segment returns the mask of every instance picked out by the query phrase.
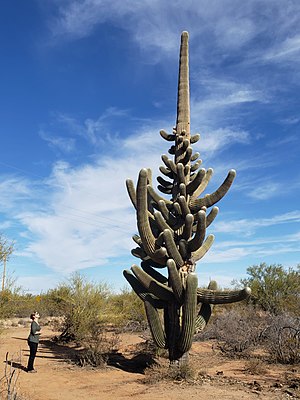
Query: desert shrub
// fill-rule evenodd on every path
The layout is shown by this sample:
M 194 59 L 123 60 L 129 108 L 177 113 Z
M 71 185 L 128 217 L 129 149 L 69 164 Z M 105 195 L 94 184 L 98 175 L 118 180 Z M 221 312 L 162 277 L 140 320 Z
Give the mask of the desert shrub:
M 249 286 L 252 292 L 250 301 L 254 304 L 259 306 L 264 310 L 273 314 L 279 314 L 285 311 L 291 314 L 298 315 L 300 314 L 300 264 L 295 269 L 291 268 L 286 269 L 280 264 L 267 265 L 266 263 L 260 263 L 262 264 L 248 267 L 247 270 L 248 277 L 240 281 L 240 286 Z
M 268 352 L 270 360 L 284 364 L 296 364 L 300 363 L 300 318 L 299 318 L 283 314 L 276 316 L 270 316 L 268 319 L 268 324 L 265 330 L 263 331 L 261 336 L 264 344 L 264 347 Z
M 215 316 L 205 330 L 196 336 L 195 340 L 215 339 L 217 342 L 217 347 L 224 353 L 230 356 L 243 356 L 248 355 L 251 350 L 259 343 L 262 331 L 266 328 L 266 323 L 265 316 L 257 312 L 253 307 L 249 306 L 238 309 L 231 309 Z
M 145 312 L 143 302 L 138 298 L 134 292 L 127 289 L 123 289 L 120 294 L 111 295 L 108 304 L 108 312 L 111 316 L 110 321 L 124 331 L 128 331 L 132 332 L 145 330 L 147 326 Z
M 253 375 L 260 375 L 266 373 L 267 370 L 266 365 L 260 358 L 258 358 L 255 357 L 250 359 L 245 362 L 245 371 Z
M 85 348 L 76 354 L 76 362 L 79 366 L 84 367 L 88 366 L 96 368 L 104 368 L 107 364 L 108 359 L 110 353 L 115 352 L 118 348 L 120 341 L 119 336 L 115 333 L 110 335 L 106 332 L 100 330 L 96 336 L 96 334 L 86 342 L 84 344 Z
M 145 370 L 145 377 L 143 382 L 147 384 L 156 384 L 161 381 L 184 382 L 189 383 L 194 382 L 197 378 L 198 374 L 196 369 L 190 361 L 187 365 L 187 363 L 179 365 L 161 365 L 155 364 Z
M 52 300 L 57 306 L 57 308 L 63 317 L 61 331 L 60 340 L 65 341 L 74 340 L 78 342 L 92 338 L 97 337 L 100 327 L 106 322 L 105 315 L 106 302 L 109 294 L 109 290 L 107 284 L 97 284 L 89 282 L 79 274 L 75 274 L 70 278 L 69 283 L 61 285 L 51 293 Z

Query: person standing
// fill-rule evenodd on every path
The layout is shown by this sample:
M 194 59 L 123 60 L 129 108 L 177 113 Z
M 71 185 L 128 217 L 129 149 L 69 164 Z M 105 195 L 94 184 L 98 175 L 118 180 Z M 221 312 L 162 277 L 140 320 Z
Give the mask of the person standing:
M 37 351 L 39 340 L 39 339 L 41 328 L 38 322 L 38 320 L 40 316 L 38 312 L 35 312 L 30 315 L 30 319 L 32 320 L 30 329 L 30 333 L 28 337 L 28 343 L 30 351 L 30 353 L 28 361 L 27 372 L 32 373 L 38 372 L 34 369 L 34 362 Z

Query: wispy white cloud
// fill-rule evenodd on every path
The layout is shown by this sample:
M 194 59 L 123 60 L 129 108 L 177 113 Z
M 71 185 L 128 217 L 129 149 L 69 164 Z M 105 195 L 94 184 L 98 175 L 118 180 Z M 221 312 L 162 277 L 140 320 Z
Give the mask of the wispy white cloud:
M 52 148 L 57 149 L 63 152 L 68 153 L 74 151 L 75 147 L 75 138 L 57 137 L 51 135 L 40 129 L 39 133 L 40 137 L 48 143 Z
M 225 221 L 221 222 L 216 222 L 213 229 L 217 232 L 230 233 L 252 233 L 257 230 L 262 228 L 284 224 L 296 223 L 300 223 L 300 211 L 294 211 L 279 215 L 276 215 L 270 218 L 245 219 Z
M 296 61 L 300 61 L 300 35 L 296 35 L 292 37 L 288 37 L 280 43 L 272 47 L 264 56 L 264 60 L 276 62 L 277 61 L 285 62 Z

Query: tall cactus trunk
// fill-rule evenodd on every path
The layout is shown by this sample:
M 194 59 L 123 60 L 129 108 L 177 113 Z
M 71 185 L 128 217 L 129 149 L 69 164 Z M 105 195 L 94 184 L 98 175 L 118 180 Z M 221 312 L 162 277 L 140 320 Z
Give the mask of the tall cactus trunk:
M 189 352 L 184 352 L 178 348 L 178 344 L 180 336 L 181 328 L 180 324 L 181 312 L 180 308 L 177 304 L 171 303 L 165 311 L 165 328 L 168 333 L 167 337 L 168 339 L 167 343 L 169 355 L 170 365 L 173 366 L 180 366 L 188 363 Z

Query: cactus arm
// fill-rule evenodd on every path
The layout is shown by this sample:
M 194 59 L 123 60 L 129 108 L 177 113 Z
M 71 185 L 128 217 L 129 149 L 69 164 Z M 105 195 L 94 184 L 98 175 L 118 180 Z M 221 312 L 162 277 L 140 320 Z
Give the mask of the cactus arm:
M 181 159 L 181 163 L 184 165 L 188 164 L 190 161 L 192 154 L 192 148 L 189 146 L 186 151 L 184 157 Z
M 149 293 L 147 290 L 137 279 L 130 271 L 124 269 L 123 274 L 135 293 L 141 298 L 140 299 L 144 301 L 146 300 L 152 304 L 155 308 L 162 309 L 166 307 L 166 302 L 157 298 L 157 297 Z
M 195 331 L 196 309 L 196 304 L 197 298 L 196 294 L 198 281 L 196 273 L 190 273 L 187 277 L 186 283 L 185 300 L 184 298 L 182 321 L 182 329 L 181 334 L 178 341 L 178 346 L 181 351 L 185 353 L 191 349 L 193 335 Z
M 160 166 L 159 168 L 160 172 L 166 176 L 171 179 L 174 179 L 174 173 L 169 169 L 163 166 Z
M 180 268 L 182 265 L 183 267 L 184 262 L 179 251 L 178 250 L 176 245 L 174 239 L 172 232 L 168 229 L 166 229 L 162 232 L 164 233 L 165 244 L 170 258 L 174 259 L 175 262 L 177 267 Z
M 225 180 L 224 181 L 216 191 L 210 194 L 208 194 L 203 198 L 195 199 L 191 199 L 190 202 L 191 211 L 196 212 L 203 206 L 209 207 L 213 205 L 223 198 L 226 194 L 231 186 L 236 175 L 236 174 L 235 170 L 230 170 Z
M 149 222 L 147 204 L 147 189 L 148 173 L 147 169 L 142 169 L 139 174 L 139 177 L 137 187 L 137 224 L 139 232 L 143 245 L 144 250 L 150 258 L 160 263 L 165 263 L 165 260 L 162 249 L 156 249 L 155 238 L 152 232 L 151 227 Z
M 183 240 L 188 241 L 192 235 L 192 232 L 194 220 L 194 216 L 191 214 L 187 214 L 185 218 L 185 222 L 182 234 L 182 239 L 185 239 Z
M 179 304 L 182 302 L 183 286 L 177 269 L 175 261 L 172 259 L 168 259 L 167 264 L 168 271 L 169 275 L 169 283 L 173 291 L 175 297 Z
M 165 348 L 166 344 L 166 338 L 160 319 L 157 309 L 149 302 L 146 300 L 144 303 L 147 318 L 150 329 L 153 339 L 157 346 L 161 348 Z
M 165 285 L 162 284 L 156 280 L 136 265 L 134 265 L 130 268 L 140 283 L 146 288 L 148 292 L 154 295 L 158 298 L 162 300 L 169 301 L 174 301 L 174 296 L 171 289 Z
M 188 184 L 186 189 L 187 193 L 188 194 L 192 195 L 199 186 L 201 183 L 206 173 L 205 169 L 203 168 L 201 168 L 197 173 L 194 179 Z M 191 169 L 192 171 L 192 168 Z
M 198 333 L 203 330 L 209 321 L 210 318 L 212 313 L 213 308 L 213 304 L 203 303 L 200 308 L 199 312 L 196 318 L 195 327 L 195 333 Z M 211 281 L 208 286 L 209 291 L 210 290 L 217 290 L 217 282 L 215 281 Z
M 165 131 L 164 130 L 160 130 L 160 133 L 161 137 L 168 141 L 175 141 L 175 134 L 169 134 Z
M 190 209 L 184 196 L 183 197 L 182 195 L 178 197 L 178 202 L 180 206 L 181 210 L 181 214 L 185 217 L 187 215 L 191 213 Z
M 214 240 L 214 235 L 210 234 L 206 239 L 202 245 L 199 249 L 192 253 L 192 261 L 195 262 L 196 262 L 201 259 L 205 255 L 212 245 Z
M 209 183 L 213 173 L 213 169 L 211 168 L 209 168 L 206 172 L 206 173 L 201 183 L 198 188 L 197 188 L 193 194 L 191 201 L 195 199 L 200 195 L 201 195 L 206 188 L 208 184 Z
M 154 190 L 152 186 L 148 185 L 147 184 L 147 189 L 150 196 L 153 200 L 157 203 L 161 200 L 165 202 L 165 203 L 170 205 L 173 203 L 170 200 L 166 199 L 161 196 Z
M 198 169 L 202 163 L 202 160 L 200 159 L 192 165 L 190 169 L 191 172 L 195 172 L 197 169 L 198 171 Z M 191 162 L 193 157 L 193 155 L 191 158 Z
M 142 269 L 149 275 L 157 281 L 163 284 L 165 284 L 168 282 L 168 278 L 163 275 L 157 271 L 147 263 L 143 262 L 141 264 Z
M 135 209 L 137 208 L 136 203 L 136 193 L 133 181 L 131 179 L 127 179 L 126 182 L 127 191 L 131 201 Z
M 184 165 L 182 163 L 178 163 L 180 164 L 177 164 L 177 180 L 179 184 L 184 183 L 185 185 L 185 178 L 184 169 Z
M 209 214 L 207 215 L 206 220 L 206 227 L 211 226 L 209 225 L 213 222 L 217 215 L 219 211 L 219 208 L 216 206 L 214 206 L 211 210 Z
M 206 229 L 206 215 L 205 211 L 202 210 L 198 212 L 197 217 L 197 225 L 195 234 L 193 238 L 188 241 L 188 247 L 190 252 L 192 253 L 199 249 L 200 247 L 203 243 L 205 237 Z
M 163 231 L 164 229 L 168 229 L 172 231 L 173 234 L 173 229 L 171 228 L 163 217 L 161 212 L 159 211 L 155 211 L 154 214 L 155 220 L 160 230 Z
M 160 184 L 166 188 L 172 188 L 172 183 L 169 181 L 167 181 L 160 176 L 159 177 L 158 175 L 157 180 Z
M 197 299 L 198 303 L 222 304 L 226 304 L 240 301 L 248 298 L 251 293 L 251 289 L 248 287 L 240 290 L 226 291 L 219 291 L 215 290 L 203 289 L 197 288 Z
M 188 253 L 188 251 L 187 240 L 183 239 L 182 238 L 179 242 L 178 249 L 179 247 L 179 251 L 183 259 L 187 259 L 189 258 Z
M 196 135 L 192 135 L 190 139 L 190 143 L 193 144 L 197 142 L 198 142 L 198 141 L 200 138 L 200 134 L 194 134 Z
M 163 162 L 165 163 L 166 167 L 167 167 L 175 174 L 177 173 L 177 169 L 175 163 L 171 160 L 169 159 L 167 155 L 162 155 L 161 157 Z

